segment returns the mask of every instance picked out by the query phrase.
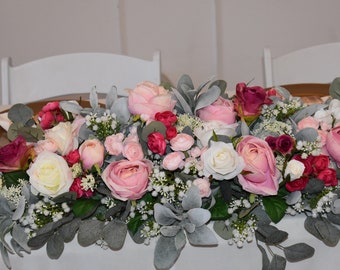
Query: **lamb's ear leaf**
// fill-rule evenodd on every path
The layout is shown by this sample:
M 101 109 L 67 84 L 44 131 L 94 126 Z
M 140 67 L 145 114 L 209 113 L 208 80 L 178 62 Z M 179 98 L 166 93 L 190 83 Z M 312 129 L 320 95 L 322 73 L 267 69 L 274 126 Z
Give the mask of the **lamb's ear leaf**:
M 220 88 L 216 86 L 212 86 L 208 91 L 203 93 L 199 95 L 194 112 L 195 113 L 200 109 L 205 107 L 211 104 L 217 100 L 221 93 L 221 92 Z
M 173 266 L 180 255 L 182 249 L 178 249 L 175 241 L 175 237 L 165 237 L 161 235 L 160 236 L 159 238 L 158 238 L 154 252 L 154 264 L 157 270 L 158 269 L 169 269 Z

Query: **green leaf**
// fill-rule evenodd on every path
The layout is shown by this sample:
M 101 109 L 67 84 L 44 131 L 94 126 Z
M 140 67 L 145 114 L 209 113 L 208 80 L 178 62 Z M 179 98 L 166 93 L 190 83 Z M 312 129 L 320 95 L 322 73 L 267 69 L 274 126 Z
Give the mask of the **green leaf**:
M 132 235 L 134 235 L 138 232 L 140 227 L 144 224 L 144 222 L 141 217 L 141 215 L 137 215 L 133 218 L 131 218 L 127 224 L 128 228 Z
M 72 209 L 76 217 L 84 218 L 89 216 L 95 212 L 97 207 L 100 205 L 100 201 L 98 200 L 82 198 L 81 198 L 73 202 Z
M 12 106 L 8 113 L 8 117 L 12 122 L 16 123 L 20 123 L 23 125 L 24 125 L 32 118 L 34 114 L 32 109 L 27 106 L 23 104 L 16 104 Z
M 330 94 L 333 99 L 339 99 L 340 101 L 340 77 L 336 77 L 338 78 L 335 78 L 332 82 L 330 86 Z
M 231 216 L 228 212 L 228 206 L 225 202 L 221 196 L 218 195 L 214 197 L 216 201 L 213 207 L 209 209 L 211 213 L 211 220 L 225 220 L 231 217 Z
M 286 257 L 286 259 L 290 262 L 297 262 L 306 259 L 310 258 L 314 255 L 315 249 L 312 247 L 304 243 L 298 243 L 291 246 L 285 247 L 284 248 L 284 253 Z
M 26 172 L 21 170 L 16 170 L 18 171 L 15 171 L 3 173 L 3 177 L 5 181 L 4 182 L 7 188 L 8 188 L 13 185 L 15 186 L 19 184 L 18 180 L 21 179 L 29 180 L 29 177 Z
M 278 223 L 284 216 L 287 208 L 287 205 L 284 199 L 279 197 L 273 196 L 266 196 L 268 197 L 263 197 L 263 204 L 268 215 L 274 223 Z

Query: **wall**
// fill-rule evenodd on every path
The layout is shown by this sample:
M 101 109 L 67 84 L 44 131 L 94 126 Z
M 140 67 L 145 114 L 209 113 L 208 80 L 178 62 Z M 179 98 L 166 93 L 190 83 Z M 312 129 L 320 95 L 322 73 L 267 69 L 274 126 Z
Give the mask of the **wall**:
M 91 51 L 121 53 L 150 60 L 154 50 L 160 50 L 162 62 L 161 66 L 164 80 L 169 80 L 175 85 L 182 73 L 190 74 L 196 86 L 213 76 L 224 79 L 228 82 L 228 88 L 232 93 L 237 82 L 249 82 L 253 85 L 263 85 L 263 73 L 262 52 L 264 47 L 271 47 L 273 57 L 303 47 L 324 43 L 340 41 L 340 27 L 338 27 L 338 12 L 340 8 L 340 1 L 336 0 L 218 0 L 60 0 L 32 0 L 28 1 L 12 0 L 0 0 L 0 57 L 11 56 L 15 65 L 39 58 L 64 53 Z

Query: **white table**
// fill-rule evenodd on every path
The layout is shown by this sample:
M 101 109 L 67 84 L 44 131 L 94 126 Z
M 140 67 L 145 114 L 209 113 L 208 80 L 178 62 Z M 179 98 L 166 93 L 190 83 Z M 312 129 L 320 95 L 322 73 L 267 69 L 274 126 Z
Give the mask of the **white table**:
M 15 256 L 10 257 L 13 270 L 51 270 L 70 269 L 93 270 L 98 269 L 102 270 L 111 269 L 137 269 L 150 270 L 155 269 L 153 265 L 153 257 L 154 243 L 148 246 L 134 244 L 130 238 L 128 237 L 124 247 L 119 251 L 104 250 L 97 246 L 93 246 L 85 248 L 79 246 L 76 241 L 66 244 L 64 252 L 59 260 L 50 260 L 46 254 L 45 248 L 34 251 L 30 255 L 26 254 L 23 259 Z M 227 242 L 219 238 L 219 247 L 205 248 L 193 247 L 187 244 L 182 253 L 172 270 L 186 270 L 190 269 L 201 270 L 212 269 L 210 270 L 241 269 L 261 269 L 262 264 L 260 252 L 254 243 L 246 244 L 242 249 L 238 249 L 235 245 L 229 246 Z M 305 242 L 315 248 L 315 253 L 312 258 L 296 263 L 291 263 L 287 262 L 286 270 L 338 269 L 340 264 L 340 245 L 334 248 L 328 247 L 318 240 L 313 236 L 306 232 L 303 226 L 303 217 L 286 218 L 276 226 L 289 232 L 289 237 L 287 241 L 283 243 L 283 247 L 300 242 Z M 280 250 L 274 248 L 274 251 L 281 255 L 283 254 Z M 1 261 L 0 269 L 6 269 Z

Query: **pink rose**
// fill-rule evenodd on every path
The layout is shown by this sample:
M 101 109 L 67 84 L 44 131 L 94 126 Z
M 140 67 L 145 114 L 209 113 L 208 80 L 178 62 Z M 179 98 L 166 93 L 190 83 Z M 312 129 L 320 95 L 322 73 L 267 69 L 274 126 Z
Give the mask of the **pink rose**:
M 193 185 L 197 186 L 199 189 L 200 195 L 202 198 L 205 197 L 209 197 L 211 193 L 210 183 L 208 178 L 204 177 L 205 178 L 198 178 L 193 181 Z
M 131 141 L 125 144 L 124 144 L 122 152 L 123 156 L 127 158 L 127 159 L 131 161 L 138 160 L 142 160 L 144 157 L 144 155 L 141 144 L 137 142 Z
M 96 139 L 90 139 L 84 141 L 79 148 L 80 160 L 81 158 L 82 164 L 84 169 L 91 169 L 93 165 L 103 166 L 104 154 L 104 147 L 100 141 Z
M 177 134 L 177 136 L 170 140 L 171 149 L 175 151 L 186 151 L 190 149 L 193 145 L 195 142 L 192 136 L 189 135 L 184 133 L 179 133 L 181 134 Z
M 32 145 L 27 145 L 25 140 L 22 136 L 18 136 L 15 140 L 8 144 L 0 148 L 0 172 L 8 172 L 18 170 L 25 170 L 28 166 L 29 160 L 32 160 L 36 154 L 34 150 Z
M 319 121 L 313 117 L 311 116 L 307 116 L 309 117 L 304 118 L 300 121 L 298 123 L 298 130 L 301 130 L 305 128 L 311 128 L 318 129 L 319 127 Z
M 148 160 L 134 161 L 121 160 L 114 162 L 110 163 L 105 169 L 102 174 L 102 178 L 114 197 L 120 200 L 125 201 L 129 199 L 132 200 L 136 200 L 140 198 L 144 195 L 147 190 L 148 182 L 148 178 L 152 168 L 152 162 Z
M 338 126 L 329 131 L 328 135 L 327 136 L 326 147 L 329 154 L 337 163 L 339 167 L 340 165 L 340 126 Z
M 219 97 L 216 101 L 209 105 L 197 111 L 197 113 L 198 117 L 204 121 L 209 121 L 213 120 L 220 121 L 226 124 L 230 124 L 235 123 L 236 119 L 235 118 L 236 114 L 234 111 L 234 105 L 232 101 Z
M 55 152 L 59 151 L 58 150 L 58 147 L 54 141 L 47 139 L 45 140 L 41 140 L 37 142 L 34 146 L 35 151 L 38 153 L 40 153 L 44 151 Z
M 131 114 L 137 115 L 141 115 L 141 118 L 146 121 L 153 120 L 157 112 L 172 111 L 174 108 L 176 102 L 172 98 L 169 92 L 165 88 L 155 84 L 151 82 L 144 82 L 137 85 L 135 89 L 129 90 L 128 97 L 128 107 Z
M 265 89 L 259 86 L 249 87 L 244 83 L 238 83 L 236 86 L 236 93 L 234 101 L 235 105 L 235 109 L 240 117 L 250 121 L 256 119 L 261 113 L 262 106 L 265 104 L 270 104 L 273 102 L 269 98 L 269 96 Z
M 163 160 L 162 164 L 164 169 L 168 170 L 173 171 L 184 166 L 184 160 L 185 156 L 184 153 L 180 152 L 173 152 L 169 154 L 163 159 Z
M 110 136 L 106 137 L 104 144 L 104 145 L 106 149 L 110 155 L 120 155 L 123 149 L 123 143 L 124 135 L 121 133 L 117 133 L 119 134 L 114 134 Z
M 276 167 L 276 161 L 273 153 L 267 142 L 253 136 L 245 136 L 237 146 L 236 151 L 243 157 L 245 164 L 244 171 L 248 173 L 243 175 L 241 174 L 238 175 L 239 182 L 246 191 L 257 194 L 266 196 L 267 195 L 276 195 L 278 190 L 280 177 L 281 177 L 280 171 Z

